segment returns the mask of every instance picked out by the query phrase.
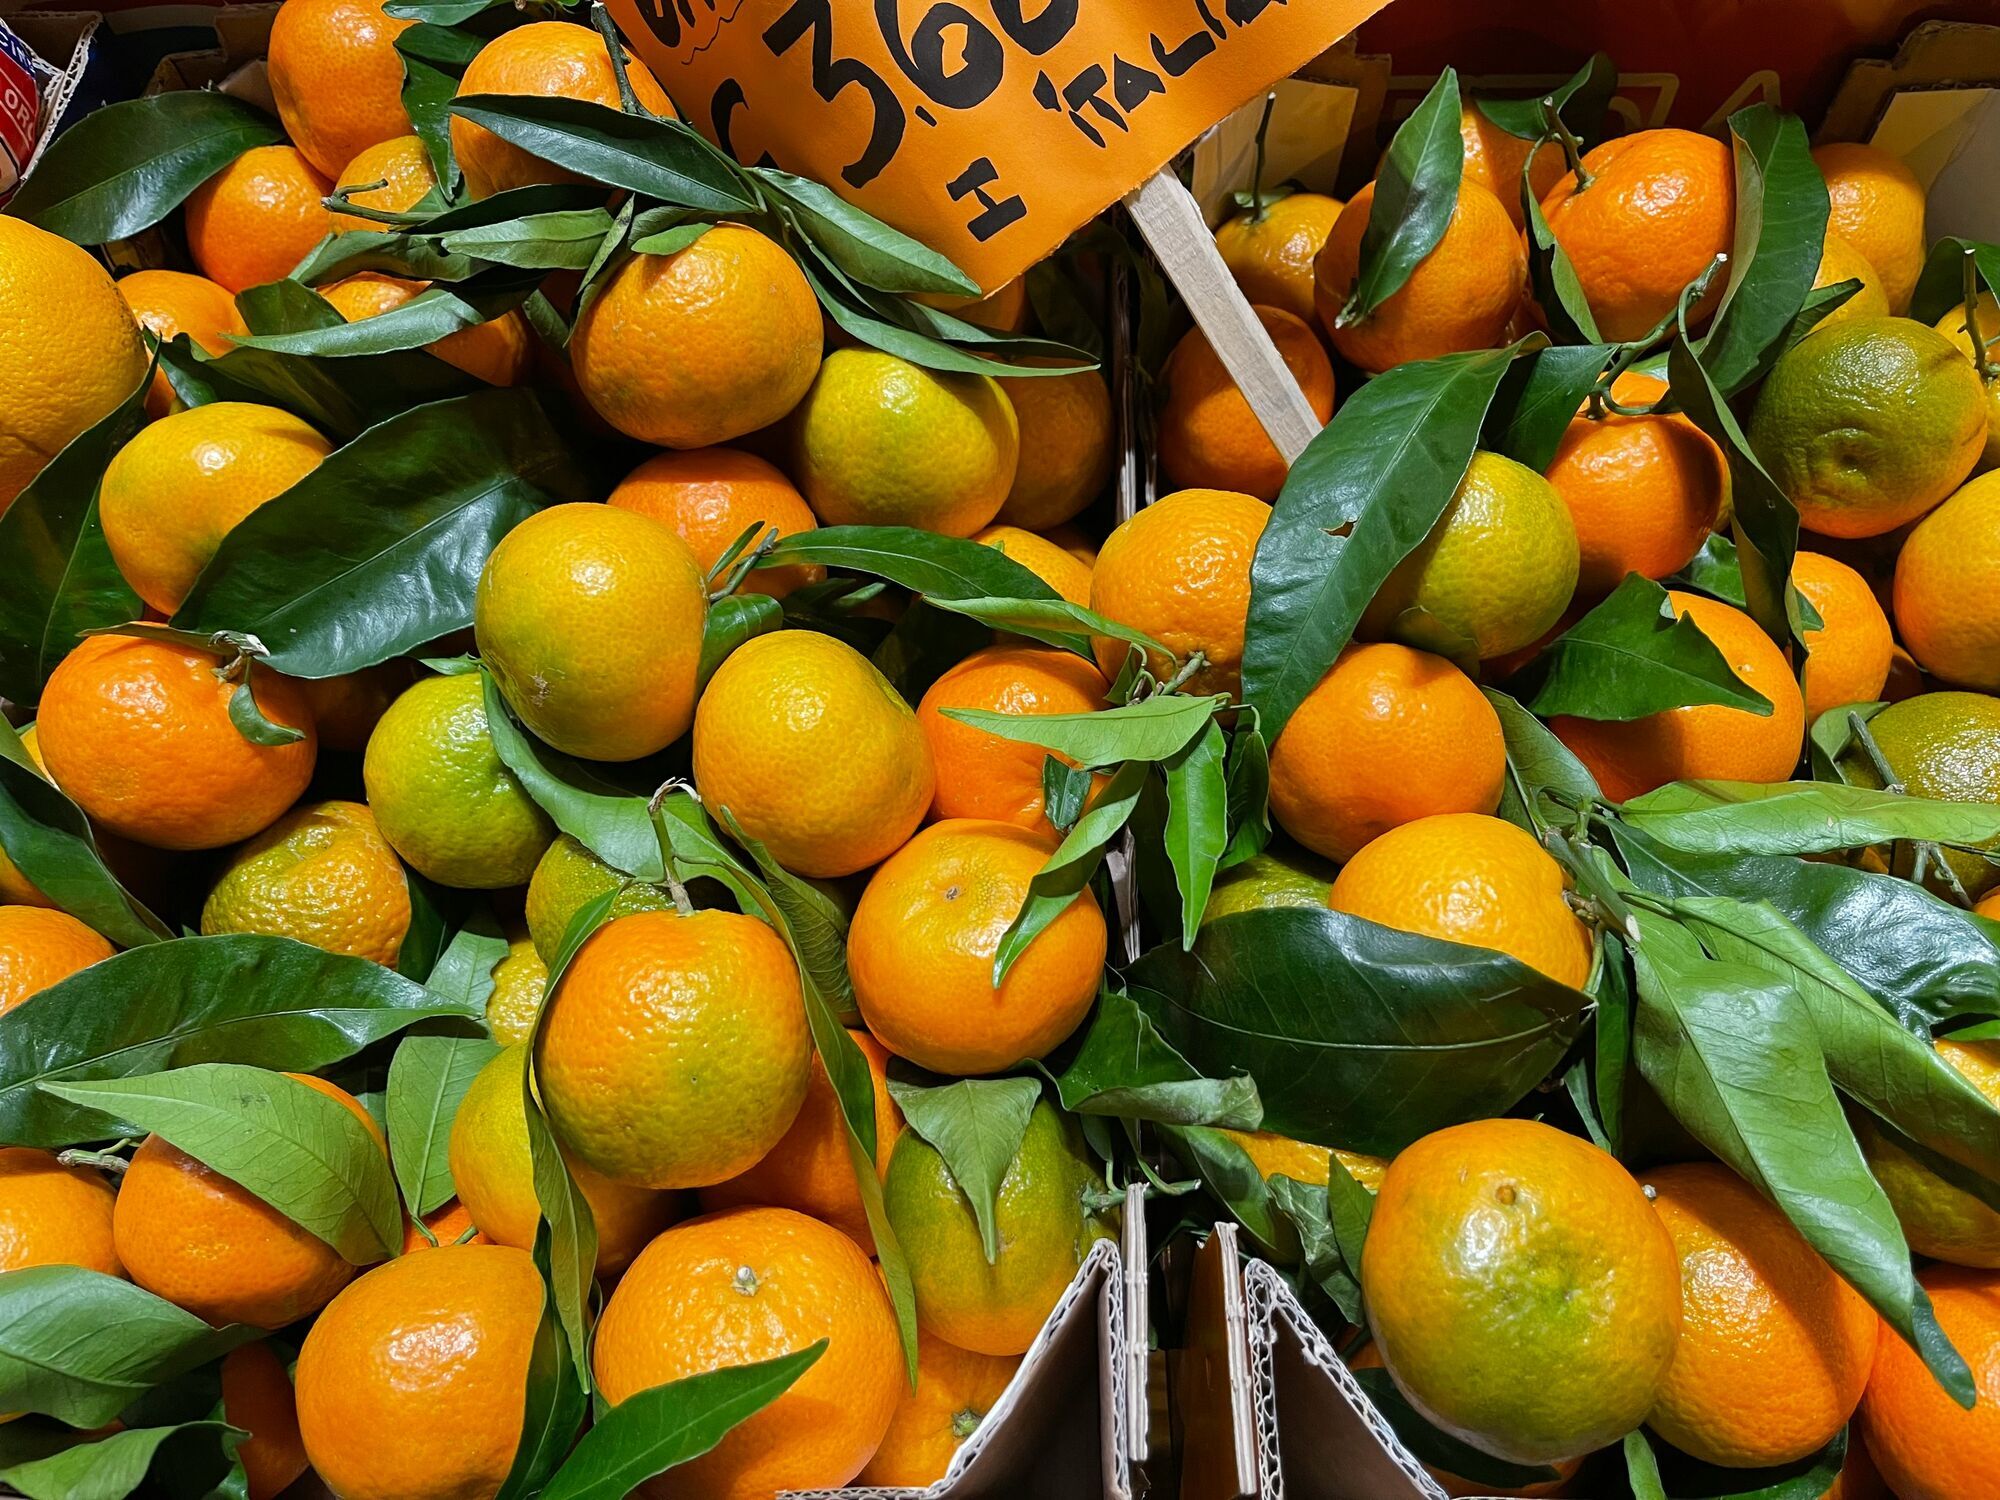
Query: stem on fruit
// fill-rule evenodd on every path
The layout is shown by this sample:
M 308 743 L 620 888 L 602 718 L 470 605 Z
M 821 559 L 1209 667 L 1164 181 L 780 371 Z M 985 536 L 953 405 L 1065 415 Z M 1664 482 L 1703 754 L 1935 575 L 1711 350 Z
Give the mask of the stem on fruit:
M 670 779 L 657 788 L 648 801 L 648 811 L 660 848 L 663 870 L 662 884 L 668 890 L 678 916 L 691 916 L 696 910 L 685 886 L 674 872 L 670 837 L 663 808 L 664 800 L 675 791 L 683 788 L 684 783 L 677 779 Z
M 1195 650 L 1172 676 L 1158 687 L 1153 697 L 1177 691 L 1208 663 L 1203 651 Z
M 388 186 L 387 179 L 371 183 L 344 186 L 322 199 L 322 205 L 333 212 L 395 227 L 401 227 L 423 223 L 429 218 L 430 214 L 389 210 L 353 202 L 353 195 L 380 190 Z
M 60 1151 L 57 1155 L 58 1162 L 65 1167 L 89 1167 L 108 1172 L 115 1176 L 123 1174 L 129 1167 L 130 1163 L 126 1158 L 114 1153 L 129 1148 L 133 1143 L 128 1138 L 103 1151 L 95 1151 L 73 1148 Z
M 1585 192 L 1594 182 L 1594 176 L 1584 167 L 1582 142 L 1563 120 L 1552 96 L 1545 96 L 1539 101 L 1546 131 L 1556 138 L 1562 146 L 1568 166 L 1576 181 L 1575 193 Z
M 1962 252 L 1961 267 L 1965 327 L 1973 352 L 1973 360 L 1983 383 L 1990 383 L 1995 379 L 1996 371 L 1985 340 L 1979 314 L 1979 288 L 1974 249 L 1969 247 Z
M 710 572 L 706 581 L 713 586 L 717 572 L 727 569 L 727 576 L 721 587 L 712 589 L 708 596 L 711 603 L 736 592 L 747 577 L 776 546 L 780 538 L 777 529 L 773 525 L 755 546 L 736 558 L 732 567 L 728 558 L 720 560 Z
M 1262 193 L 1262 180 L 1266 155 L 1266 136 L 1275 106 L 1276 94 L 1273 90 L 1267 93 L 1255 139 L 1255 150 L 1251 191 L 1250 217 L 1252 222 L 1259 222 L 1267 215 Z
M 639 101 L 629 79 L 622 42 L 602 0 L 593 0 L 591 7 L 591 22 L 604 41 L 614 74 L 623 113 L 650 118 L 650 114 Z
M 1907 788 L 1893 770 L 1865 722 L 1857 712 L 1849 711 L 1848 726 L 1851 738 L 1859 745 L 1881 783 L 1883 790 L 1893 795 L 1907 795 Z

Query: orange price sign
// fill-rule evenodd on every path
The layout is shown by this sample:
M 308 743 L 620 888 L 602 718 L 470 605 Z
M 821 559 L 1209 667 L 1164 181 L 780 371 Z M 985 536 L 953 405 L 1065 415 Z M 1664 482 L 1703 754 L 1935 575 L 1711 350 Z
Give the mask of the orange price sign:
M 870 212 L 946 254 L 989 292 L 1021 273 L 1087 220 L 1148 178 L 1204 130 L 1337 41 L 1386 0 L 608 0 L 614 19 L 688 119 L 741 162 L 769 164 L 819 180 Z

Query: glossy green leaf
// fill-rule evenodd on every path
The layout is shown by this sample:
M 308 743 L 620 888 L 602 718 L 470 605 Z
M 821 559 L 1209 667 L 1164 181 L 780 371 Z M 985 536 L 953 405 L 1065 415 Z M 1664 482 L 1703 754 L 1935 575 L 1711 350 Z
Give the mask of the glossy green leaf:
M 1790 986 L 1747 964 L 1710 960 L 1693 937 L 1670 921 L 1641 914 L 1642 942 L 1634 951 L 1639 997 L 1633 1052 L 1640 1071 L 1681 1124 L 1742 1177 L 1775 1202 L 1812 1246 L 1920 1353 L 1946 1390 L 1969 1406 L 1974 1389 L 1971 1372 L 1946 1340 L 1911 1269 L 1909 1250 L 1890 1204 L 1868 1170 L 1836 1098 L 1814 1022 Z
M 818 564 L 877 576 L 935 600 L 1011 599 L 1016 600 L 1058 600 L 1056 592 L 1032 572 L 997 549 L 984 544 L 906 527 L 878 526 L 834 526 L 781 537 L 765 561 L 767 568 L 796 564 Z
M 291 675 L 318 678 L 348 672 L 392 658 L 471 623 L 474 592 L 487 555 L 503 534 L 544 504 L 593 498 L 590 481 L 530 390 L 491 390 L 422 407 L 384 422 L 329 456 L 310 474 L 232 529 L 174 617 L 175 626 L 196 631 L 237 630 L 253 633 L 267 646 L 269 666 Z
M 1608 54 L 1597 51 L 1569 79 L 1552 90 L 1521 99 L 1474 98 L 1474 107 L 1501 129 L 1522 139 L 1538 142 L 1548 131 L 1542 102 L 1545 98 L 1555 105 L 1559 116 L 1568 128 L 1586 142 L 1595 138 L 1603 128 L 1605 114 L 1618 86 L 1618 66 Z
M 730 163 L 691 128 L 679 122 L 632 114 L 577 98 L 492 94 L 459 96 L 450 106 L 451 115 L 473 122 L 542 159 L 609 186 L 623 188 L 672 204 L 723 214 L 748 214 L 756 209 Z
M 1215 919 L 1202 928 L 1191 953 L 1165 943 L 1142 956 L 1127 974 L 1130 993 L 1185 1059 L 1211 1077 L 1242 1069 L 1258 1080 L 1265 1129 L 1330 1146 L 1390 1156 L 1431 1129 L 1503 1113 L 1538 1084 L 1562 1057 L 1588 1017 L 1588 999 L 1505 955 L 1390 929 L 1327 908 L 1252 910 Z
M 461 176 L 451 142 L 449 108 L 469 56 L 459 55 L 467 45 L 477 48 L 479 39 L 447 22 L 419 18 L 419 23 L 400 33 L 394 40 L 403 70 L 401 100 L 414 132 L 421 138 L 436 179 L 448 194 L 457 192 Z M 484 7 L 488 0 L 439 0 L 444 8 L 456 8 L 468 2 Z
M 32 996 L 0 1017 L 0 1136 L 11 1143 L 55 1147 L 106 1137 L 103 1116 L 43 1092 L 42 1084 L 128 1077 L 222 1060 L 302 1073 L 321 1069 L 421 1020 L 475 1021 L 476 1013 L 368 960 L 333 953 L 287 938 L 232 934 L 157 942 L 104 960 Z
M 1304 1183 L 1281 1173 L 1273 1175 L 1268 1184 L 1271 1207 L 1293 1227 L 1298 1241 L 1298 1259 L 1305 1274 L 1331 1299 L 1345 1321 L 1358 1325 L 1366 1322 L 1358 1271 L 1343 1256 L 1328 1213 L 1327 1196 L 1324 1186 Z
M 337 1250 L 349 1262 L 361 1266 L 397 1253 L 402 1241 L 402 1217 L 389 1164 L 375 1138 L 345 1104 L 276 1071 L 230 1063 L 206 1063 L 160 1073 L 89 1082 L 43 1083 L 42 1090 L 83 1108 L 96 1110 L 120 1127 L 106 1134 L 156 1134 L 238 1185 Z
M 425 1035 L 406 1037 L 398 1047 L 388 1072 L 387 1133 L 398 1186 L 411 1213 L 420 1219 L 452 1197 L 455 1191 L 448 1163 L 449 1134 L 459 1105 L 477 1072 L 499 1051 L 498 1044 L 484 1038 Z
M 1404 286 L 1415 269 L 1438 245 L 1456 212 L 1463 169 L 1459 87 L 1456 71 L 1447 66 L 1412 114 L 1397 128 L 1377 174 L 1368 222 L 1361 240 L 1357 281 L 1339 312 L 1336 325 L 1344 327 L 1367 317 Z
M 1536 834 L 1555 810 L 1543 799 L 1546 792 L 1555 792 L 1571 802 L 1581 803 L 1601 798 L 1600 789 L 1584 764 L 1539 720 L 1510 695 L 1489 687 L 1481 691 L 1499 716 L 1507 753 L 1507 774 L 1497 815 Z
M 936 1087 L 915 1086 L 892 1078 L 888 1087 L 909 1128 L 938 1151 L 973 1212 L 988 1265 L 996 1263 L 1000 1248 L 994 1207 L 1000 1186 L 1021 1146 L 1042 1086 L 1034 1077 L 967 1078 Z
M 191 1422 L 169 1427 L 129 1428 L 37 1459 L 0 1468 L 0 1483 L 29 1500 L 123 1500 L 144 1485 L 157 1463 L 167 1465 L 180 1489 L 223 1480 L 233 1463 L 229 1449 L 248 1434 L 219 1420 Z
M 249 679 L 252 668 L 246 665 L 245 676 L 232 693 L 227 703 L 227 715 L 232 725 L 247 742 L 261 746 L 273 746 L 301 742 L 306 738 L 304 730 L 268 719 L 262 712 Z
M 1010 740 L 1039 746 L 1065 756 L 1085 769 L 1105 768 L 1124 763 L 1170 761 L 1199 739 L 1227 701 L 1224 695 L 1198 696 L 1163 693 L 1111 709 L 1079 714 L 1018 715 L 971 709 L 944 709 L 945 716 Z
M 295 267 L 290 278 L 311 287 L 321 287 L 361 272 L 376 271 L 408 279 L 459 282 L 477 273 L 483 266 L 468 255 L 451 253 L 441 248 L 436 237 L 386 227 L 380 230 L 346 230 L 325 240 Z
M 490 674 L 484 674 L 485 705 L 488 730 L 500 759 L 561 831 L 569 834 L 613 868 L 645 881 L 658 882 L 663 874 L 658 842 L 647 812 L 646 799 L 614 785 L 583 764 L 532 738 L 514 720 Z
M 1990 804 L 1939 801 L 1854 786 L 1816 782 L 1753 783 L 1700 781 L 1671 783 L 1626 803 L 1621 816 L 1656 840 L 1671 847 L 1712 854 L 1807 854 L 1854 848 L 1901 839 L 1928 840 L 1963 849 L 2000 854 L 2000 808 Z
M 1658 1461 L 1650 1444 L 1650 1435 L 1642 1428 L 1627 1433 L 1622 1443 L 1628 1484 L 1635 1500 L 1668 1500 L 1659 1470 Z
M 1042 781 L 1045 815 L 1052 826 L 1062 833 L 1068 833 L 1086 809 L 1095 781 L 1091 773 L 1071 766 L 1053 755 L 1044 757 Z
M 934 599 L 936 606 L 983 622 L 993 627 L 1064 649 L 1094 660 L 1094 638 L 1101 637 L 1122 641 L 1167 656 L 1166 650 L 1141 632 L 1119 624 L 1067 600 L 1033 599 Z
M 598 1251 L 598 1237 L 592 1209 L 566 1164 L 535 1093 L 532 1067 L 521 1067 L 524 1106 L 535 1194 L 548 1237 L 548 1284 L 564 1338 L 572 1351 L 589 1348 L 591 1297 Z M 587 1392 L 593 1383 L 583 1359 L 570 1362 L 577 1384 Z M 552 966 L 548 1002 L 553 1004 L 560 975 Z
M 1229 840 L 1218 868 L 1227 869 L 1255 856 L 1267 846 L 1272 832 L 1268 805 L 1270 781 L 1269 751 L 1263 734 L 1253 725 L 1241 727 L 1231 736 L 1226 769 L 1227 812 Z
M 261 1331 L 237 1325 L 219 1329 L 124 1279 L 67 1264 L 23 1268 L 0 1276 L 0 1400 L 8 1411 L 45 1413 L 73 1426 L 91 1429 L 106 1424 L 149 1388 L 192 1370 L 261 1335 Z
M 0 850 L 39 891 L 60 908 L 122 947 L 137 947 L 173 936 L 170 929 L 127 890 L 106 865 L 86 816 L 67 796 L 33 769 L 16 733 L 0 719 Z
M 1269 743 L 1276 743 L 1292 714 L 1347 644 L 1367 605 L 1397 563 L 1423 541 L 1449 504 L 1470 462 L 1488 406 L 1514 354 L 1509 349 L 1407 363 L 1378 376 L 1351 395 L 1293 465 L 1256 552 L 1243 662 L 1244 692 Z
M 768 596 L 753 593 L 730 595 L 711 603 L 705 616 L 698 670 L 698 684 L 703 687 L 729 653 L 748 640 L 781 627 L 783 623 L 783 610 L 778 601 Z
M 37 168 L 8 205 L 8 213 L 79 244 L 94 245 L 131 236 L 165 218 L 201 184 L 250 148 L 278 143 L 285 138 L 277 120 L 235 96 L 213 90 L 192 89 L 166 92 L 107 104 L 79 116 L 51 142 Z
M 589 1410 L 590 1396 L 576 1370 L 577 1361 L 569 1345 L 552 1298 L 545 1290 L 542 1310 L 529 1356 L 521 1438 L 510 1470 L 494 1500 L 529 1500 L 538 1495 L 570 1455 Z M 551 1238 L 547 1225 L 539 1226 L 533 1255 L 546 1287 L 551 1274 Z
M 1488 410 L 1482 446 L 1501 453 L 1540 473 L 1548 468 L 1571 422 L 1575 420 L 1614 352 L 1611 346 L 1595 343 L 1542 347 L 1511 363 Z
M 336 326 L 275 334 L 255 334 L 239 340 L 240 347 L 297 355 L 340 359 L 418 350 L 515 310 L 539 284 L 540 273 L 500 265 L 459 283 L 431 285 L 409 300 L 380 313 Z
M 1001 937 L 994 960 L 993 981 L 996 990 L 1004 981 L 1007 973 L 1034 940 L 1082 895 L 1100 865 L 1106 848 L 1130 819 L 1142 788 L 1150 774 L 1147 765 L 1133 760 L 1120 767 L 1106 784 L 1093 805 L 1075 825 L 1031 881 L 1023 907 Z
M 622 1500 L 646 1480 L 710 1451 L 730 1430 L 776 1400 L 826 1351 L 824 1338 L 796 1352 L 754 1364 L 730 1366 L 636 1393 L 602 1415 L 543 1493 L 542 1500 Z
M 1662 1490 L 1672 1500 L 1824 1500 L 1843 1468 L 1850 1444 L 1861 1442 L 1858 1432 L 1850 1426 L 1817 1452 L 1789 1464 L 1759 1469 L 1725 1468 L 1700 1462 L 1665 1443 L 1649 1430 L 1628 1440 L 1628 1450 L 1635 1439 L 1649 1439 Z
M 1544 676 L 1529 708 L 1543 718 L 1565 715 L 1597 720 L 1627 721 L 1689 705 L 1718 704 L 1768 717 L 1774 709 L 1770 701 L 1744 683 L 1723 654 L 1688 615 L 1676 616 L 1664 588 L 1639 574 L 1629 574 L 1611 594 L 1548 647 L 1535 665 Z
M 1829 207 L 1826 185 L 1813 159 L 1803 122 L 1760 102 L 1730 115 L 1736 181 L 1734 231 L 1727 287 L 1710 329 L 1699 345 L 1702 362 L 1724 396 L 1735 395 L 1762 377 L 1776 360 L 1814 284 L 1825 238 Z
M 760 165 L 749 170 L 759 186 L 779 200 L 823 254 L 849 276 L 867 285 L 889 292 L 978 296 L 981 289 L 950 260 L 853 205 L 819 182 Z
M 582 270 L 589 265 L 602 239 L 612 226 L 612 216 L 601 207 L 529 215 L 488 225 L 476 226 L 444 234 L 440 240 L 447 251 L 511 267 Z
M 462 927 L 453 934 L 423 981 L 432 991 L 473 1008 L 484 1008 L 493 990 L 492 968 L 507 956 L 508 944 L 489 910 L 476 910 Z
M 98 490 L 103 473 L 115 454 L 147 421 L 143 403 L 151 378 L 149 373 L 118 406 L 67 444 L 0 515 L 0 696 L 25 705 L 37 702 L 49 675 L 85 631 L 138 618 L 142 605 L 114 564 L 98 518 Z
M 783 868 L 762 843 L 748 836 L 726 805 L 712 810 L 732 838 L 755 862 L 770 900 L 783 915 L 784 931 L 803 975 L 834 1010 L 845 1019 L 859 1016 L 846 958 L 847 914 L 824 890 Z
M 1253 1130 L 1261 1124 L 1262 1108 L 1254 1078 L 1240 1072 L 1221 1078 L 1205 1078 L 1162 1037 L 1149 1017 L 1125 993 L 1107 988 L 1101 993 L 1074 1056 L 1055 1082 L 1063 1108 L 1073 1113 L 1183 1125 L 1201 1125 Z
M 1933 324 L 1947 312 L 1963 306 L 1963 264 L 1969 253 L 1975 266 L 1977 280 L 1989 290 L 2000 288 L 2000 245 L 1947 236 L 1932 245 L 1913 293 L 1909 316 Z
M 1211 717 L 1198 736 L 1164 763 L 1168 800 L 1166 828 L 1167 849 L 1182 897 L 1182 947 L 1191 948 L 1205 909 L 1220 860 L 1228 842 L 1228 791 L 1225 773 L 1225 740 L 1219 724 Z
M 1520 192 L 1526 235 L 1529 289 L 1553 337 L 1563 344 L 1601 345 L 1605 342 L 1580 280 L 1566 251 L 1555 237 L 1530 186 L 1524 180 Z

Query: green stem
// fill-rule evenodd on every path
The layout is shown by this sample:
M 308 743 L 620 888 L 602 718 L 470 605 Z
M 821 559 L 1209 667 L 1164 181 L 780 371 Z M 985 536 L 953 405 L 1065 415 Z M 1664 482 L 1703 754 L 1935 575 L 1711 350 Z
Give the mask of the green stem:
M 353 195 L 380 190 L 389 185 L 385 179 L 374 183 L 344 186 L 322 199 L 322 205 L 332 212 L 394 227 L 404 227 L 425 223 L 431 214 L 395 211 L 352 202 Z
M 1982 382 L 1991 383 L 1995 378 L 1995 368 L 1988 350 L 1979 315 L 1980 307 L 1978 277 L 1974 249 L 1968 247 L 1962 254 L 1961 267 L 1965 328 L 1972 346 L 1974 362 Z
M 1545 129 L 1561 143 L 1568 166 L 1576 181 L 1575 192 L 1579 194 L 1589 189 L 1596 179 L 1584 167 L 1582 142 L 1562 119 L 1553 97 L 1545 96 L 1540 102 Z
M 57 1160 L 65 1167 L 89 1167 L 110 1173 L 115 1176 L 122 1175 L 130 1166 L 128 1159 L 113 1153 L 128 1147 L 133 1143 L 129 1140 L 121 1140 L 112 1147 L 104 1151 L 92 1151 L 72 1148 L 61 1151 L 57 1154 Z
M 1208 663 L 1203 651 L 1195 650 L 1170 678 L 1160 685 L 1152 696 L 1157 696 L 1175 692 Z
M 1273 90 L 1267 93 L 1255 139 L 1255 151 L 1251 189 L 1251 201 L 1250 218 L 1253 223 L 1261 221 L 1267 212 L 1262 193 L 1262 180 L 1266 155 L 1266 136 L 1275 105 L 1276 94 Z
M 659 844 L 663 869 L 662 885 L 668 890 L 678 915 L 685 917 L 694 914 L 695 908 L 685 886 L 674 872 L 671 851 L 671 837 L 667 829 L 663 807 L 666 797 L 684 785 L 679 779 L 670 779 L 657 788 L 648 801 L 648 813 Z
M 622 42 L 602 0 L 591 0 L 591 22 L 604 41 L 614 74 L 623 113 L 649 118 L 651 113 L 642 106 L 629 80 Z
M 735 592 L 747 577 L 776 546 L 780 538 L 776 527 L 771 527 L 757 544 L 738 558 L 721 587 L 713 590 L 708 597 L 712 603 Z M 714 584 L 713 570 L 707 582 Z

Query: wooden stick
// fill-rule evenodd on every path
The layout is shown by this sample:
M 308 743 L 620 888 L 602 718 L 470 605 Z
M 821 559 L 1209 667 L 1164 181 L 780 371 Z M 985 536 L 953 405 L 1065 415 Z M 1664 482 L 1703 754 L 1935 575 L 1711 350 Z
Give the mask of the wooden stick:
M 1127 209 L 1266 432 L 1288 464 L 1294 461 L 1323 426 L 1223 261 L 1196 202 L 1171 169 L 1165 167 L 1124 198 Z

